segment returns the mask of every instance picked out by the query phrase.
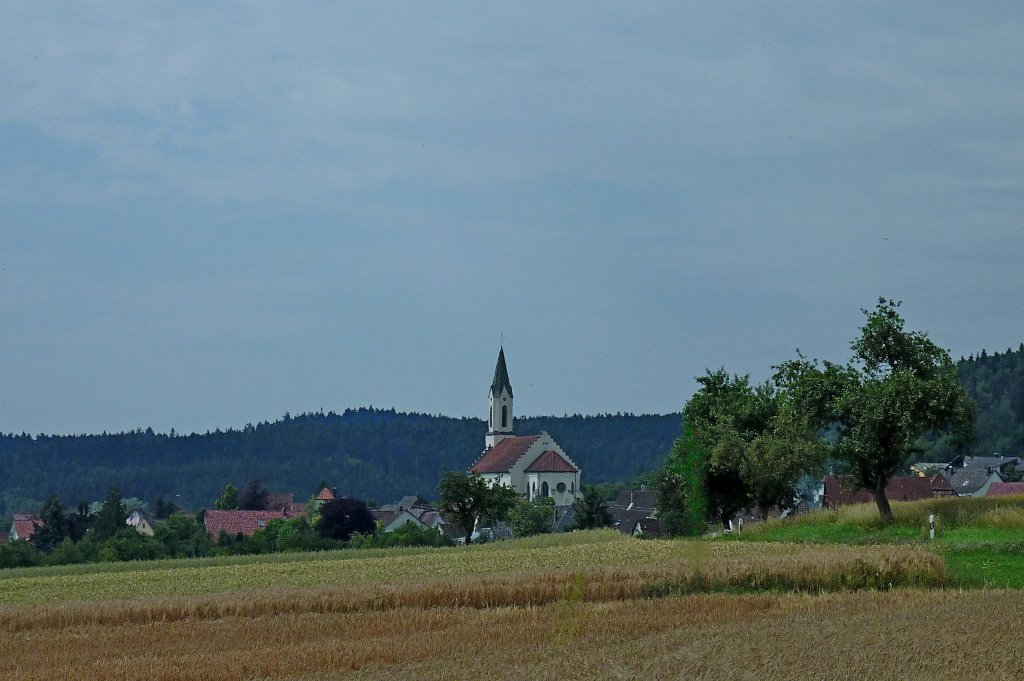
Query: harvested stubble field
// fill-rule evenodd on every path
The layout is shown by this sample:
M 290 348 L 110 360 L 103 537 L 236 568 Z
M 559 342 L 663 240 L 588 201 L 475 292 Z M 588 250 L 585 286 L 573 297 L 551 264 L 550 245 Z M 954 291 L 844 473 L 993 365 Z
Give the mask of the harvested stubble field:
M 916 547 L 797 545 L 634 540 L 611 531 L 467 548 L 325 556 L 235 564 L 75 573 L 74 569 L 0 578 L 4 604 L 0 609 L 0 665 L 5 679 L 321 679 L 356 674 L 376 679 L 406 673 L 425 678 L 618 678 L 675 676 L 685 670 L 729 679 L 775 668 L 777 677 L 787 677 L 785 659 L 834 665 L 837 635 L 867 637 L 873 647 L 852 655 L 835 679 L 854 668 L 895 679 L 892 666 L 877 663 L 877 645 L 925 650 L 946 632 L 960 647 L 963 617 L 987 618 L 985 647 L 1020 638 L 1013 610 L 1024 605 L 1019 596 L 899 589 L 903 586 L 939 586 L 945 582 L 942 557 Z M 725 590 L 746 592 L 768 589 L 771 594 L 700 593 Z M 850 618 L 862 620 L 858 632 L 846 631 Z M 897 630 L 899 645 L 882 635 Z M 955 617 L 955 629 L 937 624 Z M 808 641 L 819 641 L 819 650 L 807 650 Z M 884 594 L 869 590 L 897 588 Z
M 347 613 L 288 612 L 275 615 L 135 624 L 87 624 L 51 629 L 35 629 L 4 637 L 5 679 L 150 679 L 159 680 L 298 679 L 319 680 L 347 678 L 490 679 L 700 678 L 705 679 L 1015 679 L 1024 668 L 1023 625 L 1024 594 L 1017 592 L 959 592 L 899 590 L 885 593 L 864 591 L 827 594 L 695 595 L 679 598 L 593 603 L 568 600 L 538 607 L 460 608 L 399 608 L 382 611 Z M 968 651 L 999 651 L 982 664 Z

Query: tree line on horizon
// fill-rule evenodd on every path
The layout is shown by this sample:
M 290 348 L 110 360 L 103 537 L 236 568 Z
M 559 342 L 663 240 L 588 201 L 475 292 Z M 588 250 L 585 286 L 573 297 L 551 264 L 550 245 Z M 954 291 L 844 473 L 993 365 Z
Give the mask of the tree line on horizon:
M 36 511 L 52 493 L 71 500 L 101 500 L 111 484 L 124 491 L 125 495 L 151 500 L 161 497 L 183 508 L 197 508 L 218 497 L 226 481 L 260 479 L 272 492 L 310 489 L 323 476 L 335 481 L 342 494 L 385 504 L 408 494 L 434 495 L 443 470 L 466 470 L 482 452 L 486 424 L 482 419 L 435 416 L 368 407 L 333 413 L 286 414 L 278 421 L 198 434 L 156 433 L 150 429 L 113 434 L 83 435 L 52 435 L 0 434 L 0 519 L 17 511 Z M 681 414 L 635 415 L 626 413 L 589 416 L 536 417 L 516 418 L 516 431 L 525 434 L 548 430 L 580 465 L 585 480 L 592 483 L 624 482 L 656 470 L 681 430 Z
M 0 518 L 9 518 L 12 512 L 37 510 L 51 493 L 67 499 L 100 500 L 112 483 L 133 497 L 152 499 L 162 497 L 184 507 L 198 507 L 220 494 L 225 480 L 262 479 L 274 491 L 309 489 L 322 475 L 337 481 L 343 493 L 383 504 L 410 493 L 432 494 L 444 469 L 465 470 L 480 453 L 486 426 L 484 420 L 399 412 L 371 407 L 347 410 L 341 414 L 323 412 L 284 417 L 278 421 L 200 434 L 155 433 L 150 429 L 99 435 L 52 435 L 0 434 Z M 636 415 L 626 413 L 591 416 L 529 417 L 515 420 L 517 433 L 549 431 L 581 465 L 585 481 L 594 484 L 625 483 L 658 470 L 682 432 L 682 414 Z M 985 350 L 956 362 L 959 380 L 978 407 L 970 453 L 1024 455 L 1024 342 L 1017 349 L 990 353 Z M 946 461 L 957 455 L 957 446 L 947 438 L 930 437 L 923 442 L 922 460 Z

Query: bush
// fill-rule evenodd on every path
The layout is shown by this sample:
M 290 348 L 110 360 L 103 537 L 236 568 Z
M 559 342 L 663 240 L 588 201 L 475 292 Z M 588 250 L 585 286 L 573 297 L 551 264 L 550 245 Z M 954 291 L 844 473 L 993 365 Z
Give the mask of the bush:
M 41 555 L 36 548 L 31 542 L 23 540 L 17 540 L 8 544 L 0 544 L 0 568 L 25 567 L 29 567 L 41 564 Z
M 177 557 L 200 557 L 208 554 L 211 546 L 211 541 L 208 533 L 203 525 L 199 523 L 191 516 L 179 513 L 175 513 L 155 528 L 154 538 L 162 544 L 168 556 Z
M 551 532 L 554 522 L 554 500 L 549 497 L 540 497 L 531 502 L 520 500 L 512 511 L 509 518 L 513 534 L 517 538 L 537 535 Z
M 52 550 L 52 551 L 46 558 L 46 563 L 50 565 L 54 565 L 77 564 L 86 562 L 87 558 L 80 545 L 69 538 L 66 538 Z
M 277 529 L 276 546 L 278 551 L 291 552 L 314 550 L 321 548 L 322 541 L 305 516 L 300 516 L 282 523 Z
M 134 529 L 128 527 L 118 531 L 114 536 L 102 543 L 99 553 L 99 559 L 104 562 L 108 561 L 149 560 L 166 557 L 167 553 L 163 545 L 155 539 L 139 533 Z

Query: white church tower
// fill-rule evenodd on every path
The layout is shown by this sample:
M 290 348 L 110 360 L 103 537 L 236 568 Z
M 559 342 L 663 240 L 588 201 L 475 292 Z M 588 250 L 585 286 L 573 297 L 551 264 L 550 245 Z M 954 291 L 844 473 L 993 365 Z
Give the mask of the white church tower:
M 513 435 L 513 394 L 508 375 L 503 349 L 500 348 L 496 367 L 489 394 L 489 406 L 488 429 L 485 440 L 485 444 L 488 449 L 492 447 L 502 440 Z
M 543 431 L 535 435 L 514 435 L 513 406 L 513 392 L 509 379 L 503 349 L 500 348 L 497 363 L 489 394 L 488 429 L 485 438 L 485 449 L 469 470 L 471 474 L 480 476 L 488 484 L 498 484 L 511 487 L 528 500 L 544 497 L 553 499 L 556 508 L 568 507 L 581 495 L 579 467 L 557 443 L 551 435 Z

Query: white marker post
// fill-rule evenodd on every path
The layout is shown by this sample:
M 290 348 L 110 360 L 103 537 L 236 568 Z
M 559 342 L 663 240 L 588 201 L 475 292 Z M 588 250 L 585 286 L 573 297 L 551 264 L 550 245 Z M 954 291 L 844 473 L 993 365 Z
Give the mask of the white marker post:
M 930 536 L 930 540 L 934 540 L 935 536 L 935 518 L 934 514 L 929 514 Z

